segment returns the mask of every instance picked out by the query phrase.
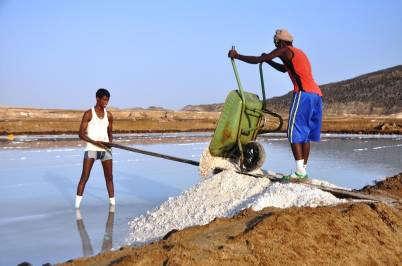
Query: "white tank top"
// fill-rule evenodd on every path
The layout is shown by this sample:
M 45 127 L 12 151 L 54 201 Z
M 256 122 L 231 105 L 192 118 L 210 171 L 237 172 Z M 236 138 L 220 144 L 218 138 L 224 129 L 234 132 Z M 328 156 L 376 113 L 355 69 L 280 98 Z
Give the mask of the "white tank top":
M 109 142 L 108 131 L 108 127 L 109 123 L 106 109 L 104 109 L 104 117 L 101 119 L 98 117 L 95 111 L 94 107 L 91 108 L 92 113 L 92 117 L 88 124 L 87 129 L 87 134 L 89 138 L 96 141 L 100 141 Z M 90 143 L 88 141 L 85 150 L 86 151 L 90 150 L 91 151 L 104 151 L 106 150 Z

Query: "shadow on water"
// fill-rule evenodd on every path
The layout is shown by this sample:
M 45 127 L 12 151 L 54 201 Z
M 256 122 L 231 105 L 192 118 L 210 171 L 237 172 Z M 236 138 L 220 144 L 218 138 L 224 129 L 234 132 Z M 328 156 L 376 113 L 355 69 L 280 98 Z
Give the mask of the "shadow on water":
M 82 245 L 82 253 L 84 257 L 90 256 L 94 255 L 94 252 L 89 235 L 86 230 L 83 217 L 80 209 L 76 209 L 76 223 L 77 227 L 80 237 Z M 101 249 L 101 253 L 107 251 L 111 250 L 113 246 L 113 229 L 115 213 L 115 207 L 110 205 L 107 218 L 105 228 Z

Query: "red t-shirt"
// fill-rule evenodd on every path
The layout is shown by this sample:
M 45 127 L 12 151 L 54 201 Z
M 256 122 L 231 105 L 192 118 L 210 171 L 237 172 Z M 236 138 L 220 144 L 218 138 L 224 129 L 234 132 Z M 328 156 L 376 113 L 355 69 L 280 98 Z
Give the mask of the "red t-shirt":
M 312 75 L 311 66 L 309 61 L 307 57 L 302 50 L 296 48 L 291 46 L 287 46 L 293 53 L 292 63 L 294 71 L 287 69 L 290 77 L 294 86 L 294 92 L 300 92 L 299 83 L 301 83 L 302 90 L 306 92 L 315 93 L 322 96 L 322 92 L 314 80 Z

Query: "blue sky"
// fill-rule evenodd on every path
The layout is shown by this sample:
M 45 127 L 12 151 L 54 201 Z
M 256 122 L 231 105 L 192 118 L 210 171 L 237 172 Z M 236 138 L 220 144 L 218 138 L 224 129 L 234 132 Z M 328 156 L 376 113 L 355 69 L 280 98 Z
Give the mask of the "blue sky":
M 294 45 L 304 50 L 310 59 L 316 81 L 320 84 L 337 81 L 402 63 L 402 1 L 235 1 L 34 1 L 0 0 L 0 105 L 7 106 L 83 109 L 93 106 L 95 90 L 100 87 L 111 88 L 111 106 L 122 108 L 157 106 L 178 109 L 187 104 L 199 104 L 223 102 L 228 92 L 236 87 L 234 76 L 227 54 L 229 48 L 234 44 L 241 54 L 256 55 L 273 50 L 272 36 L 276 28 L 287 28 L 295 37 Z M 278 73 L 267 65 L 264 70 L 269 97 L 282 95 L 288 92 L 292 87 L 287 74 Z M 260 92 L 257 66 L 238 62 L 242 85 L 248 90 L 256 93 Z

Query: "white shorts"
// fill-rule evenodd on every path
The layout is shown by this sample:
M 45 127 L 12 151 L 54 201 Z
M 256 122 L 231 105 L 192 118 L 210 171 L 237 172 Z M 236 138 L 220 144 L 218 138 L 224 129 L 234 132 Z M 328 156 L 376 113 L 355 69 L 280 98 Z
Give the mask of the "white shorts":
M 84 155 L 84 159 L 89 159 L 89 158 L 97 160 L 98 159 L 102 160 L 100 161 L 112 160 L 112 154 L 110 150 L 105 150 L 107 151 L 85 151 Z

